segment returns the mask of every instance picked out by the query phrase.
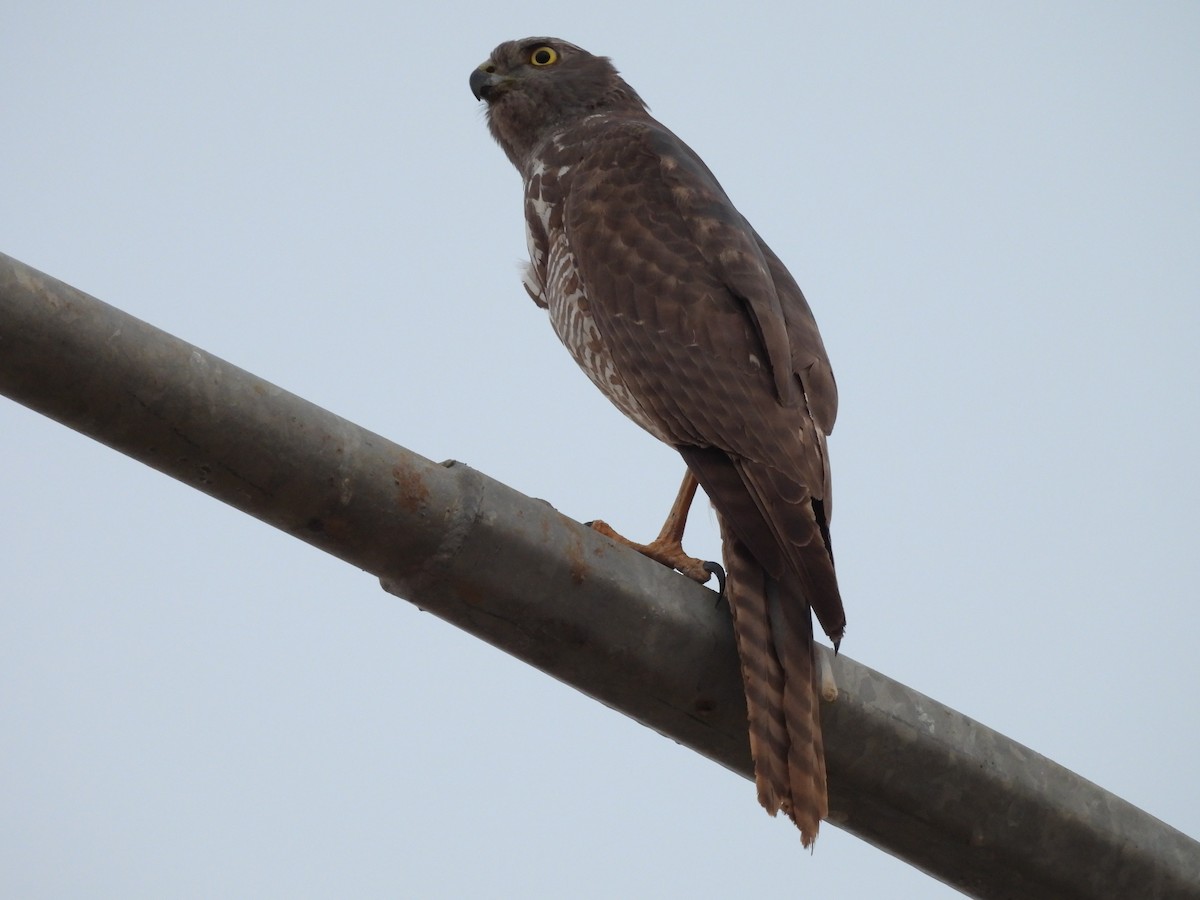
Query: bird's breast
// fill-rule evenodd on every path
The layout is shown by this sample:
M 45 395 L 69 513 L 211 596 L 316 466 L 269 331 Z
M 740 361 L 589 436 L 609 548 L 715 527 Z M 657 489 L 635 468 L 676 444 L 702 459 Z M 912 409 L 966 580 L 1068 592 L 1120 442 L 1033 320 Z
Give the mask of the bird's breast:
M 614 363 L 613 358 L 591 312 L 586 289 L 562 218 L 561 201 L 555 190 L 558 170 L 551 176 L 544 166 L 534 166 L 534 175 L 527 184 L 527 237 L 530 255 L 530 267 L 525 279 L 527 289 L 546 306 L 552 327 L 577 364 L 618 409 L 643 428 L 661 440 L 668 440 L 665 432 L 632 393 Z

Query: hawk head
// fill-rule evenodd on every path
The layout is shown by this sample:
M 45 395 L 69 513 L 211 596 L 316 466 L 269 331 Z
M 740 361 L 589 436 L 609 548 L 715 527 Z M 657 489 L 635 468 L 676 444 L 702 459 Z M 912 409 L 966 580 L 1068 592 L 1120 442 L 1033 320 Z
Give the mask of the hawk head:
M 640 97 L 620 76 L 608 58 L 595 56 L 577 46 L 556 38 L 531 37 L 500 44 L 470 76 L 470 87 L 476 98 L 486 102 L 489 130 L 516 167 L 523 171 L 532 151 L 553 132 L 579 118 L 590 114 L 625 110 L 643 113 L 646 108 Z

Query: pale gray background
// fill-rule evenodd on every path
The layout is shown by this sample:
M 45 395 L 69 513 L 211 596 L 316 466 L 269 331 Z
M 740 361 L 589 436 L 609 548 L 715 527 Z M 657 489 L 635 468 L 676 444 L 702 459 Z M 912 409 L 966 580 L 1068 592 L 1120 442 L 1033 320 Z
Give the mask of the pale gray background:
M 0 32 L 0 249 L 434 459 L 458 458 L 583 520 L 601 515 L 635 537 L 654 534 L 675 491 L 681 463 L 610 408 L 573 364 L 517 281 L 524 247 L 519 178 L 489 137 L 466 77 L 499 40 L 550 32 L 612 57 L 657 115 L 701 153 L 742 210 L 791 267 L 815 308 L 841 387 L 842 411 L 832 443 L 837 502 L 833 531 L 849 618 L 846 653 L 1012 736 L 1191 834 L 1200 834 L 1197 613 L 1200 170 L 1200 7 L 1194 3 L 806 4 L 655 3 L 237 4 L 9 3 Z M 0 895 L 29 898 L 743 896 L 942 897 L 955 893 L 831 826 L 809 857 L 791 826 L 763 815 L 750 784 L 379 590 L 373 579 L 8 401 L 1 401 L 0 732 Z M 700 510 L 689 538 L 694 553 L 718 554 L 712 514 Z

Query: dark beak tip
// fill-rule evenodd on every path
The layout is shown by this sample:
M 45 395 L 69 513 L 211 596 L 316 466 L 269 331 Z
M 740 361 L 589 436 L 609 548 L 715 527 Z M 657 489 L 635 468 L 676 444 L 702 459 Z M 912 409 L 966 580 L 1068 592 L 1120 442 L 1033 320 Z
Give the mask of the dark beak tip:
M 475 69 L 471 74 L 469 81 L 469 85 L 476 100 L 482 100 L 486 101 L 494 82 L 492 76 L 481 69 Z

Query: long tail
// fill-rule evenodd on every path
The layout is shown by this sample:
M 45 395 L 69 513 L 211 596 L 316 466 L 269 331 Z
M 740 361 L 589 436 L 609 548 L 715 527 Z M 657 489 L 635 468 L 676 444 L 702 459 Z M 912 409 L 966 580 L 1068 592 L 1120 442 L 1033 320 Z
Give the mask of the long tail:
M 809 607 L 793 577 L 780 581 L 770 576 L 719 515 L 727 577 L 726 593 L 732 613 L 747 702 L 749 737 L 759 801 L 772 816 L 781 810 L 799 827 L 803 845 L 808 848 L 816 838 L 820 821 L 828 815 L 827 787 L 818 695 L 819 689 Z

